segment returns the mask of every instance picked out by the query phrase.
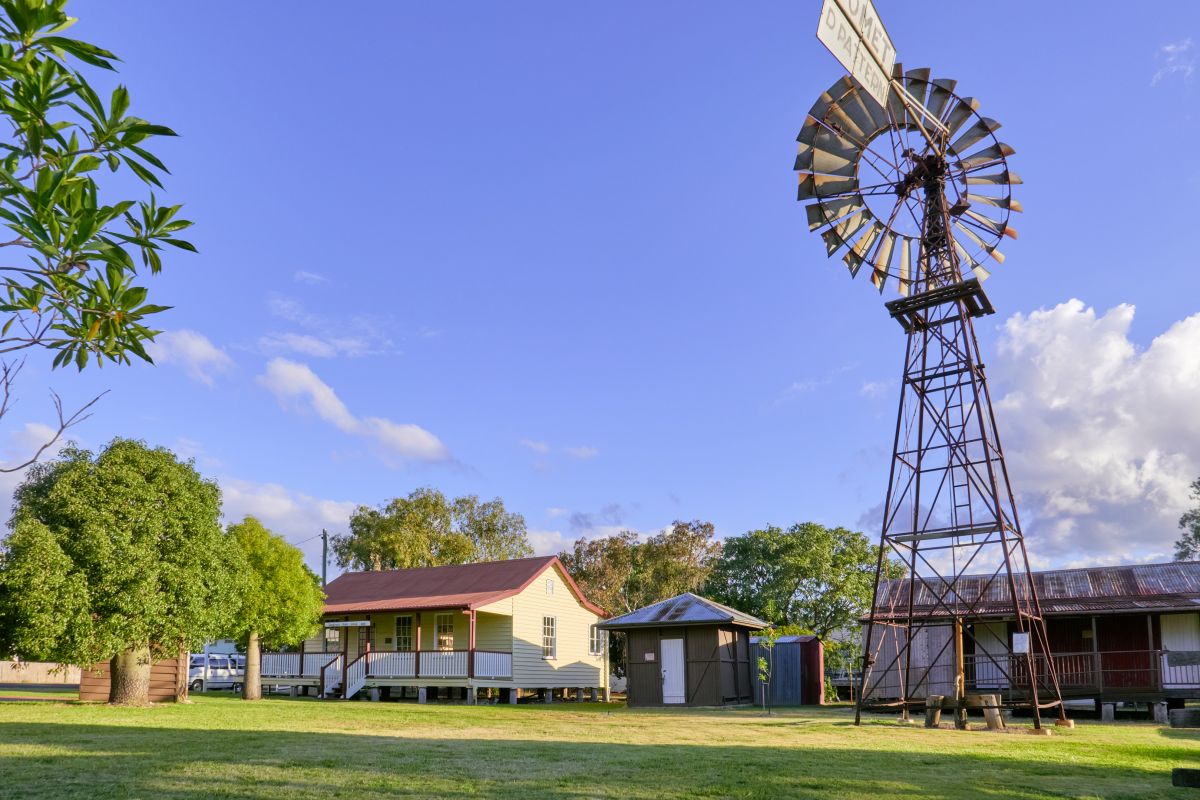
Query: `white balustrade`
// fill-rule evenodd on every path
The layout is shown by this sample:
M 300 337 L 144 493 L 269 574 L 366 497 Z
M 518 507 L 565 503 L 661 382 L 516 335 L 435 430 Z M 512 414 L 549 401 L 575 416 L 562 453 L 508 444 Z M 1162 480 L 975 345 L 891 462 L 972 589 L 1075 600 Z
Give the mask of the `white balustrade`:
M 415 677 L 416 653 L 408 652 L 372 651 L 367 657 L 367 674 L 372 677 L 389 678 L 402 678 Z
M 327 696 L 333 688 L 340 686 L 341 682 L 342 656 L 338 655 L 332 659 L 322 668 L 323 682 Z
M 475 655 L 474 676 L 478 678 L 512 678 L 512 654 L 502 652 L 476 651 Z
M 290 677 L 298 674 L 300 661 L 300 653 L 262 653 L 260 657 L 260 668 L 262 677 Z
M 420 678 L 449 677 L 458 677 L 465 678 L 467 674 L 467 651 L 422 651 L 420 655 Z
M 346 685 L 343 691 L 343 697 L 348 699 L 364 687 L 366 681 L 367 669 L 367 659 L 365 655 L 356 659 L 349 664 L 346 670 Z

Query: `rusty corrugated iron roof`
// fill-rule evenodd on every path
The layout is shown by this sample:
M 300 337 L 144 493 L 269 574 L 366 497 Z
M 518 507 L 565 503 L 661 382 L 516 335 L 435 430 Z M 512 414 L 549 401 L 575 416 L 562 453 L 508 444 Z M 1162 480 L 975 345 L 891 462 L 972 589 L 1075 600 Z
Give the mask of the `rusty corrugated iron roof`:
M 1034 572 L 1032 576 L 1044 615 L 1059 615 L 1151 610 L 1200 610 L 1200 561 L 1157 564 L 1109 566 Z M 1011 596 L 1005 575 L 972 575 L 960 577 L 951 594 L 940 588 L 945 605 L 967 608 L 974 606 L 973 616 L 1003 615 L 1012 611 Z M 902 616 L 906 607 L 910 581 L 906 578 L 882 583 L 875 616 L 886 618 Z M 922 614 L 949 615 L 950 611 L 938 604 L 935 592 L 919 579 L 915 586 L 914 609 Z M 936 579 L 926 577 L 925 582 L 941 587 Z
M 512 596 L 523 590 L 549 566 L 556 565 L 564 577 L 570 589 L 585 607 L 602 616 L 608 616 L 603 610 L 588 601 L 556 556 L 547 556 L 470 564 L 408 569 L 344 573 L 326 586 L 325 614 L 336 614 L 452 608 L 472 609 Z
M 601 623 L 599 627 L 609 630 L 618 630 L 640 627 L 660 627 L 713 624 L 727 624 L 754 629 L 761 629 L 769 627 L 768 623 L 720 603 L 688 592 L 656 603 Z

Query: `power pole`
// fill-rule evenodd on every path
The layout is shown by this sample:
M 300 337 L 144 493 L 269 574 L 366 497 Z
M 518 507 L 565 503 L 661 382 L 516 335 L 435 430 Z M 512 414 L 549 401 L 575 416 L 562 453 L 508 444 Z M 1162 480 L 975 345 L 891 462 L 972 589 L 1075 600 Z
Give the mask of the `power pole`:
M 321 533 L 322 543 L 322 587 L 324 588 L 327 584 L 328 543 L 328 533 L 324 528 Z

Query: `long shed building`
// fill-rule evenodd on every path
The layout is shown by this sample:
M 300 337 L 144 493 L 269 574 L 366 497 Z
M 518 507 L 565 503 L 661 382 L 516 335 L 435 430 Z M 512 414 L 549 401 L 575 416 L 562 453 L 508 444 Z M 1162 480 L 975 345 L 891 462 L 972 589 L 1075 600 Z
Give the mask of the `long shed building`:
M 681 705 L 688 706 L 716 706 L 752 703 L 752 662 L 749 643 L 750 633 L 767 627 L 767 623 L 747 614 L 691 593 L 685 593 L 601 623 L 598 628 L 626 634 L 627 668 L 627 703 L 632 707 Z
M 1041 571 L 1032 574 L 1044 614 L 1051 653 L 1064 698 L 1093 698 L 1099 703 L 1126 701 L 1183 704 L 1185 700 L 1200 698 L 1200 561 Z M 1009 654 L 1016 629 L 1006 582 L 982 576 L 963 576 L 957 588 L 961 597 L 979 598 L 964 621 L 964 661 L 967 692 L 984 691 L 1021 696 L 1024 692 L 1023 671 Z M 908 696 L 953 695 L 954 660 L 949 613 L 938 610 L 928 589 L 919 580 L 915 590 L 915 607 L 945 618 L 945 624 L 931 624 L 913 637 L 911 679 Z M 872 699 L 888 699 L 900 696 L 905 675 L 895 662 L 897 643 L 904 633 L 901 614 L 909 592 L 908 578 L 884 583 L 876 610 L 877 627 L 869 651 L 877 670 L 888 671 L 875 685 Z

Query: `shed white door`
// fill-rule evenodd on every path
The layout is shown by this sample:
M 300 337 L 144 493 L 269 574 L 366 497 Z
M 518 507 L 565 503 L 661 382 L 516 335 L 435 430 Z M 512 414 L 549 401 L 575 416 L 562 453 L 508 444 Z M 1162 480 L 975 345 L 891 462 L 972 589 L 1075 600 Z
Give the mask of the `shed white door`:
M 1007 622 L 992 622 L 990 623 L 975 623 L 973 631 L 975 642 L 975 680 L 977 688 L 1008 688 L 1008 679 L 1005 674 L 1009 667 L 1009 652 Z
M 685 673 L 684 640 L 680 638 L 674 639 L 664 639 L 660 640 L 662 677 L 662 695 L 664 704 L 682 704 L 686 702 L 685 693 Z
M 1162 647 L 1164 651 L 1163 658 L 1163 683 L 1165 688 L 1200 688 L 1200 613 L 1182 613 L 1160 615 Z

